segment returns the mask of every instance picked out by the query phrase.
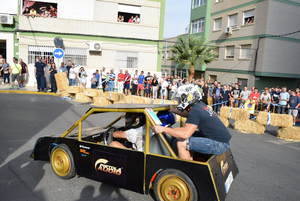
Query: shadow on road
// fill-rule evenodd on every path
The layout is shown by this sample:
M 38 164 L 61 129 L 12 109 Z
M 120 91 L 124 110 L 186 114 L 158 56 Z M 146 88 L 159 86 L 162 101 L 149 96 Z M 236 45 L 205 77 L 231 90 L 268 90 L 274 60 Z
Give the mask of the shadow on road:
M 80 197 L 77 201 L 96 201 L 103 200 L 108 201 L 112 200 L 117 201 L 128 201 L 128 199 L 124 197 L 120 191 L 120 189 L 109 185 L 107 184 L 102 183 L 99 189 L 99 194 L 98 196 L 94 196 L 95 192 L 95 187 L 90 185 L 87 186 L 83 188 L 81 192 Z

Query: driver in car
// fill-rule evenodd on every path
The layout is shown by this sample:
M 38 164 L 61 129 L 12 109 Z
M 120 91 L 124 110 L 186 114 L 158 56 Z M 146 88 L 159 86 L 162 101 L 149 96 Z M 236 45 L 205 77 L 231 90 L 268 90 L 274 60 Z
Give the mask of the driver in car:
M 177 128 L 171 128 L 159 126 L 154 126 L 153 130 L 157 133 L 165 133 L 178 139 L 177 146 L 180 159 L 193 160 L 192 152 L 196 152 L 204 154 L 214 154 L 218 155 L 223 153 L 227 151 L 230 147 L 229 143 L 231 136 L 227 129 L 218 117 L 215 112 L 213 112 L 212 108 L 201 102 L 202 95 L 199 91 L 197 86 L 191 84 L 179 87 L 176 95 L 179 99 L 180 103 L 177 107 L 177 111 L 180 111 L 181 115 L 184 113 L 187 115 L 187 119 L 186 123 L 183 127 Z
M 144 135 L 146 132 L 145 126 L 146 120 L 145 115 L 141 113 L 126 113 L 125 118 L 125 128 L 119 131 L 115 131 L 112 135 L 113 135 L 113 138 L 122 139 L 127 141 L 131 143 L 132 145 L 130 148 L 132 148 L 137 151 L 143 151 L 144 149 Z M 175 117 L 172 113 L 163 111 L 165 112 L 158 112 L 157 116 L 161 120 L 162 124 L 161 125 L 166 127 L 167 126 L 171 126 L 176 123 L 175 118 Z M 109 146 L 120 148 L 128 148 L 127 146 L 126 146 L 122 143 L 118 141 L 112 141 Z

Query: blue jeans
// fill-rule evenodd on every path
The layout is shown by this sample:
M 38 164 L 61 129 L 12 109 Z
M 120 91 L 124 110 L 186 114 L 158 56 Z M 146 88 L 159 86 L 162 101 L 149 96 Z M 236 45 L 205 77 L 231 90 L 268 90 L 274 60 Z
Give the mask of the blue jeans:
M 76 79 L 69 79 L 69 86 L 76 86 Z
M 230 145 L 227 143 L 219 142 L 208 138 L 198 137 L 193 137 L 189 138 L 187 149 L 191 151 L 197 152 L 205 154 L 213 154 L 217 155 L 221 154 L 225 152 L 229 149 Z
M 114 91 L 115 82 L 113 81 L 109 81 L 108 84 L 108 91 Z

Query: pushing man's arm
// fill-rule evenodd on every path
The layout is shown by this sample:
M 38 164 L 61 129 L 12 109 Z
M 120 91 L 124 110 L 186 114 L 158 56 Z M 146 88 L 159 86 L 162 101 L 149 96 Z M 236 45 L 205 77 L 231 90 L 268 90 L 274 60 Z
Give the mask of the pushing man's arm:
M 187 123 L 184 127 L 177 128 L 173 128 L 158 126 L 154 126 L 153 128 L 156 133 L 160 133 L 165 132 L 165 133 L 170 135 L 176 138 L 183 139 L 187 139 L 192 136 L 195 131 L 197 130 L 198 126 L 196 125 Z

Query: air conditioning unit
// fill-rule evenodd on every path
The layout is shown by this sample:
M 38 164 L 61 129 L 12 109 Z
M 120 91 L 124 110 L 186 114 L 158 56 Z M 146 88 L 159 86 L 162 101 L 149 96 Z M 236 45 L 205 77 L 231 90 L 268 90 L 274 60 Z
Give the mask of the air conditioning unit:
M 100 43 L 98 42 L 90 42 L 89 47 L 89 51 L 93 51 L 96 52 L 94 51 L 98 52 L 102 51 L 102 48 Z
M 0 14 L 0 24 L 4 24 L 11 25 L 13 24 L 13 16 L 12 15 L 4 14 Z
M 225 29 L 225 33 L 229 35 L 233 34 L 232 33 L 232 27 L 226 27 Z

